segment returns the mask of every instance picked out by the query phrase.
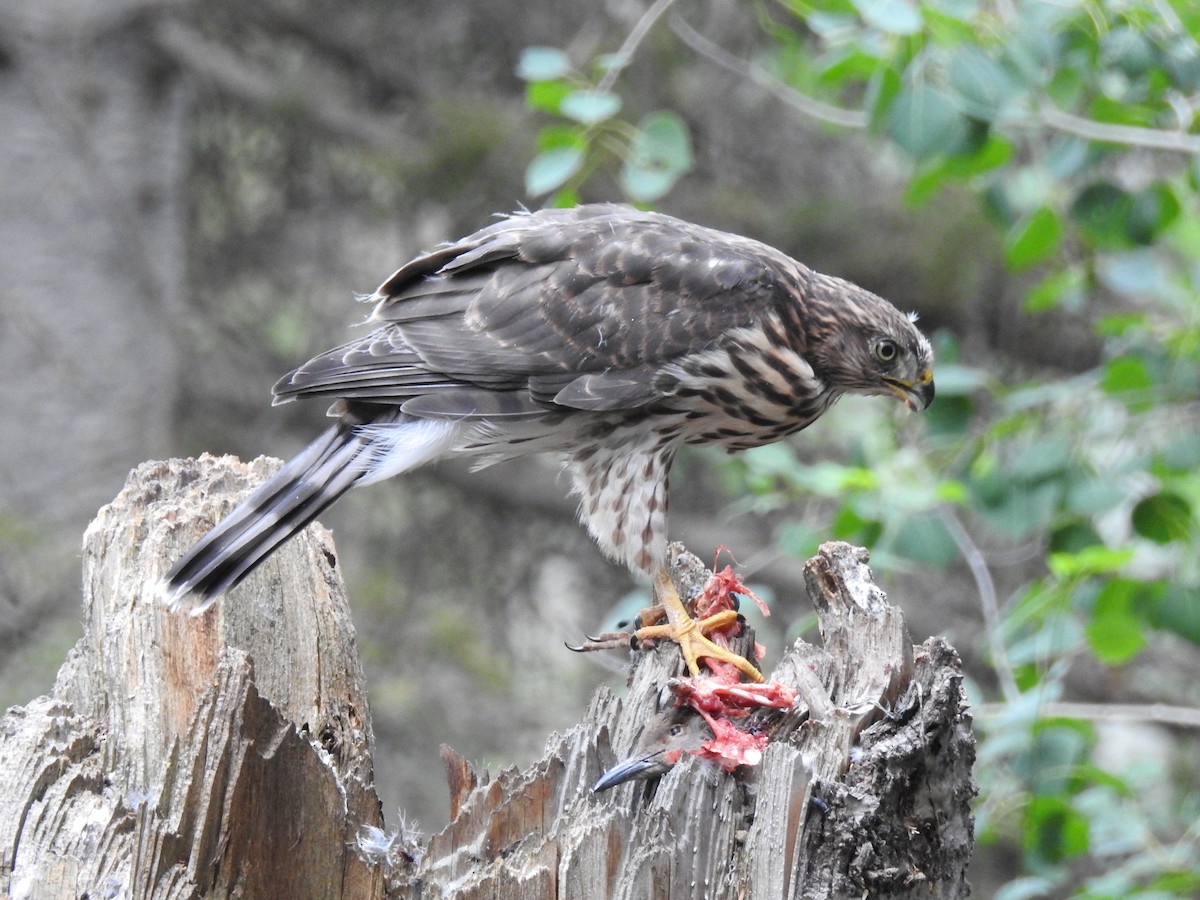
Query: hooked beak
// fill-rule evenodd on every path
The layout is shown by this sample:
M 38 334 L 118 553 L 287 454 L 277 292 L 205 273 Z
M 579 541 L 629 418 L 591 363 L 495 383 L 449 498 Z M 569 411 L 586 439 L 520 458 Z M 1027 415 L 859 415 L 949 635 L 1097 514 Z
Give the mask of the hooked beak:
M 935 392 L 935 387 L 931 370 L 926 369 L 915 382 L 883 376 L 883 381 L 911 411 L 921 411 L 928 408 L 934 400 Z
M 680 755 L 680 751 L 660 750 L 645 756 L 631 758 L 621 762 L 603 774 L 592 788 L 593 793 L 598 793 L 632 780 L 645 780 L 665 773 L 677 762 Z

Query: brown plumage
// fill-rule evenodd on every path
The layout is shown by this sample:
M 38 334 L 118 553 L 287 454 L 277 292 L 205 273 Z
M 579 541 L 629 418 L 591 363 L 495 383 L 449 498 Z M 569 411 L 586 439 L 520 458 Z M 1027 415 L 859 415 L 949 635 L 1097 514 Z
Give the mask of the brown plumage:
M 481 465 L 545 450 L 565 453 L 581 502 L 581 518 L 607 555 L 662 581 L 667 541 L 667 472 L 682 444 L 716 444 L 733 451 L 768 443 L 806 427 L 843 393 L 894 394 L 912 408 L 924 408 L 933 398 L 931 347 L 909 319 L 881 298 L 842 280 L 821 275 L 760 242 L 616 204 L 515 214 L 406 263 L 373 294 L 372 331 L 306 363 L 275 385 L 276 404 L 310 396 L 332 398 L 338 422 L 238 507 L 173 567 L 162 588 L 166 601 L 200 611 L 351 487 L 387 478 L 444 456 L 475 456 Z

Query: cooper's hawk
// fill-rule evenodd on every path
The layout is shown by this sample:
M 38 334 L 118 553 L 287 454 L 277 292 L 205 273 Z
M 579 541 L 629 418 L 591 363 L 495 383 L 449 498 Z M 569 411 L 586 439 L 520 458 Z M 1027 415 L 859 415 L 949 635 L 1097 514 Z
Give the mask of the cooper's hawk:
M 275 404 L 308 397 L 336 398 L 329 412 L 339 420 L 251 495 L 174 565 L 164 580 L 163 595 L 170 606 L 202 611 L 349 489 L 397 475 L 442 457 L 471 456 L 481 465 L 546 450 L 564 453 L 581 501 L 580 516 L 606 555 L 650 576 L 693 673 L 697 655 L 720 655 L 687 617 L 667 574 L 667 474 L 675 454 L 683 444 L 713 444 L 735 451 L 772 442 L 807 427 L 844 393 L 895 395 L 912 409 L 925 409 L 933 399 L 932 349 L 910 319 L 884 300 L 848 282 L 817 273 L 767 245 L 655 213 L 608 204 L 516 214 L 406 263 L 372 295 L 374 330 L 307 362 L 274 385 Z M 742 660 L 743 671 L 756 678 L 754 667 Z

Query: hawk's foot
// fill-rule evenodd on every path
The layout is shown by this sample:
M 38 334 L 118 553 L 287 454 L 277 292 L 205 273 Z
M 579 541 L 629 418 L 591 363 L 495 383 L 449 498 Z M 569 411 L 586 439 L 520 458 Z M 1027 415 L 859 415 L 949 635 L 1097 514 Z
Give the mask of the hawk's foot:
M 635 619 L 633 631 L 603 632 L 597 635 L 588 635 L 586 641 L 576 646 L 567 644 L 568 649 L 578 652 L 614 649 L 647 647 L 659 640 L 670 640 L 678 644 L 690 675 L 699 675 L 701 659 L 731 666 L 754 683 L 763 682 L 763 676 L 754 663 L 713 640 L 709 635 L 717 636 L 738 622 L 739 615 L 736 609 L 724 608 L 710 615 L 695 618 L 687 609 L 664 567 L 655 574 L 653 584 L 658 605 L 642 611 Z
M 750 661 L 711 639 L 708 634 L 722 631 L 737 620 L 737 610 L 726 609 L 701 619 L 693 618 L 687 611 L 666 569 L 661 567 L 654 575 L 654 593 L 666 618 L 666 624 L 643 626 L 633 634 L 637 641 L 669 639 L 678 644 L 689 673 L 694 676 L 700 673 L 699 660 L 706 659 L 731 665 L 753 682 L 760 682 L 764 679 L 758 668 Z

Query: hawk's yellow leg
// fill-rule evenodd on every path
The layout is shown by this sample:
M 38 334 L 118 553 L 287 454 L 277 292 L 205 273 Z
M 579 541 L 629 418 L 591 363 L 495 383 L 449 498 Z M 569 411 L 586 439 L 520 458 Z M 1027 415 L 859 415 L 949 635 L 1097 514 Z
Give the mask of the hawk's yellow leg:
M 637 640 L 669 639 L 678 644 L 690 674 L 699 675 L 699 660 L 703 658 L 715 659 L 733 665 L 753 682 L 763 682 L 763 676 L 750 661 L 709 639 L 704 632 L 726 627 L 737 617 L 736 611 L 728 610 L 698 621 L 689 615 L 665 567 L 657 569 L 653 577 L 654 595 L 663 608 L 667 620 L 667 624 L 642 627 L 633 634 Z

